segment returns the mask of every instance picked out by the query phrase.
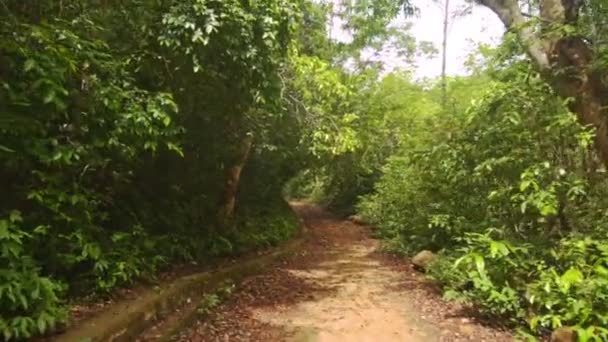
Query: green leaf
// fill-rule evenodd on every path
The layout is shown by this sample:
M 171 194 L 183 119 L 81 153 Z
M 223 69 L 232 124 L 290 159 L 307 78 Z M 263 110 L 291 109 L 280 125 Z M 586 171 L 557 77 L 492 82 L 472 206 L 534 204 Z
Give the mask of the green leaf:
M 607 268 L 600 264 L 597 264 L 594 269 L 596 273 L 597 273 L 604 276 L 608 276 L 608 268 Z
M 14 210 L 10 212 L 9 216 L 9 220 L 13 223 L 21 222 L 22 221 L 22 217 L 20 211 Z
M 490 253 L 492 257 L 501 256 L 505 256 L 509 254 L 509 250 L 505 243 L 494 240 L 490 242 Z
M 27 72 L 28 72 L 33 69 L 36 65 L 36 64 L 35 60 L 31 59 L 27 59 L 24 64 L 24 71 Z
M 458 268 L 458 267 L 462 262 L 468 258 L 470 257 L 467 255 L 465 255 L 459 258 L 454 262 L 453 267 L 454 269 Z
M 522 192 L 526 190 L 532 183 L 533 182 L 529 180 L 525 180 L 520 183 L 520 191 Z
M 172 142 L 168 142 L 167 144 L 167 148 L 172 151 L 176 152 L 179 156 L 184 157 L 184 154 L 182 149 L 176 144 Z
M 27 298 L 24 295 L 20 294 L 19 293 L 18 298 L 20 302 L 21 307 L 26 310 L 28 309 L 29 305 Z
M 47 328 L 47 323 L 43 316 L 39 316 L 36 323 L 37 323 L 37 327 L 38 331 L 40 334 L 44 334 Z
M 43 103 L 46 104 L 50 103 L 54 101 L 56 97 L 56 94 L 54 90 L 50 90 L 44 97 L 43 99 Z
M 475 253 L 473 255 L 475 262 L 476 268 L 479 274 L 485 274 L 485 261 L 482 255 Z
M 559 278 L 560 282 L 566 290 L 570 288 L 572 285 L 582 281 L 584 278 L 584 276 L 581 271 L 576 268 L 572 267 L 569 269 Z
M 10 233 L 9 228 L 9 224 L 7 220 L 0 220 L 0 239 L 6 239 L 9 237 Z
M 15 151 L 5 146 L 1 145 L 0 146 L 0 151 L 2 151 L 10 153 L 14 153 Z

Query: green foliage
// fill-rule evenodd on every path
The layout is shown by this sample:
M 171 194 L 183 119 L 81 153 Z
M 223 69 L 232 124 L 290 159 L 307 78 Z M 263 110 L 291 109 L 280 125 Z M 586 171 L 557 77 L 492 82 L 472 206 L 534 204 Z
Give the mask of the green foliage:
M 535 309 L 535 314 L 530 320 L 530 328 L 535 329 L 542 327 L 554 328 L 567 324 L 575 325 L 580 336 L 594 336 L 605 340 L 608 336 L 608 310 L 606 298 L 608 294 L 608 241 L 579 237 L 573 237 L 562 240 L 552 253 L 538 276 L 537 280 L 529 285 L 526 296 L 529 304 Z
M 273 246 L 295 234 L 298 223 L 282 196 L 311 198 L 347 213 L 358 209 L 391 251 L 410 254 L 426 248 L 442 254 L 430 273 L 444 284 L 447 296 L 460 299 L 509 324 L 525 324 L 533 335 L 565 325 L 575 326 L 581 340 L 608 339 L 608 299 L 608 178 L 593 149 L 594 131 L 582 126 L 521 56 L 523 49 L 515 34 L 506 33 L 503 45 L 495 50 L 485 47 L 470 59 L 473 76 L 448 78 L 448 100 L 441 106 L 441 88 L 432 81 L 415 82 L 408 73 L 382 74 L 377 63 L 361 61 L 361 51 L 378 51 L 391 44 L 402 56 L 411 57 L 417 47 L 430 54 L 433 48 L 416 42 L 404 26 L 388 25 L 396 16 L 415 12 L 408 1 L 354 1 L 341 4 L 302 0 L 240 1 L 236 0 L 98 1 L 2 1 L 0 9 L 0 164 L 0 332 L 5 340 L 22 339 L 47 332 L 67 320 L 67 304 L 72 298 L 105 295 L 180 262 L 207 262 L 215 258 Z M 601 1 L 590 1 L 581 12 L 581 24 L 573 32 L 603 42 L 606 5 Z M 352 40 L 338 43 L 327 36 L 333 16 L 339 16 Z M 604 45 L 596 44 L 598 67 L 607 60 Z M 219 296 L 209 297 L 203 308 L 216 306 Z
M 515 246 L 506 240 L 494 240 L 491 235 L 502 235 L 490 230 L 486 234 L 468 233 L 461 239 L 464 246 L 457 251 L 462 256 L 452 263 L 448 262 L 453 269 L 448 271 L 437 269 L 433 272 L 437 278 L 448 284 L 451 289 L 446 292 L 446 296 L 475 303 L 485 314 L 503 319 L 503 323 L 510 321 L 516 323 L 525 318 L 525 312 L 522 300 L 523 295 L 520 291 L 524 288 L 534 265 L 530 263 L 530 252 L 531 246 L 526 244 Z
M 63 282 L 84 285 L 91 281 L 96 284 L 93 288 L 107 289 L 127 282 L 140 272 L 125 256 L 132 255 L 132 249 L 115 243 L 114 237 L 121 232 L 109 233 L 101 227 L 108 222 L 109 207 L 115 204 L 115 189 L 130 181 L 135 166 L 144 157 L 162 149 L 180 152 L 176 138 L 180 131 L 171 121 L 177 107 L 169 94 L 148 91 L 138 88 L 122 62 L 114 57 L 104 42 L 81 35 L 75 28 L 78 22 L 55 21 L 36 25 L 3 23 L 1 27 L 3 39 L 1 45 L 3 64 L 7 66 L 1 80 L 0 128 L 3 150 L 0 156 L 3 166 L 3 185 L 7 195 L 2 200 L 0 210 L 3 214 L 9 213 L 10 220 L 2 220 L 3 236 L 0 246 L 3 250 L 2 281 L 2 330 L 6 339 L 21 338 L 45 332 L 67 317 L 60 298 L 65 294 Z M 90 30 L 99 30 L 95 26 L 85 22 Z M 120 247 L 123 253 L 116 257 Z M 140 261 L 139 266 L 148 264 Z
M 241 211 L 236 219 L 235 228 L 218 235 L 210 240 L 207 244 L 205 251 L 207 257 L 214 257 L 239 254 L 254 250 L 265 249 L 277 245 L 281 242 L 285 241 L 294 236 L 298 228 L 298 221 L 296 216 L 286 202 L 281 200 L 273 202 L 265 202 L 263 207 L 261 206 L 252 205 L 245 210 Z
M 605 303 L 607 280 L 605 269 L 607 241 L 588 238 L 574 237 L 563 239 L 550 250 L 535 250 L 534 245 L 525 242 L 515 245 L 503 240 L 495 240 L 491 235 L 504 235 L 491 231 L 485 234 L 469 233 L 462 239 L 465 245 L 457 251 L 463 256 L 454 261 L 454 255 L 448 255 L 432 267 L 431 274 L 447 286 L 446 297 L 473 303 L 484 313 L 493 317 L 499 317 L 516 324 L 526 322 L 532 332 L 541 333 L 558 328 L 565 325 L 574 326 L 578 332 L 581 340 L 602 340 L 606 338 L 607 309 Z
M 399 149 L 408 147 L 415 148 L 416 144 L 432 135 L 422 133 L 418 136 L 413 136 L 412 132 L 424 132 L 429 126 L 432 116 L 439 111 L 439 106 L 433 102 L 433 97 L 423 91 L 423 85 L 413 84 L 408 74 L 391 74 L 376 82 L 377 74 L 372 72 L 351 77 L 344 77 L 338 80 L 348 88 L 347 96 L 328 95 L 332 100 L 321 103 L 331 103 L 335 98 L 341 104 L 324 110 L 334 113 L 329 117 L 325 116 L 324 129 L 330 131 L 315 130 L 314 135 L 328 137 L 326 141 L 318 141 L 312 146 L 322 162 L 306 171 L 308 182 L 301 182 L 299 188 L 293 184 L 290 192 L 297 193 L 302 189 L 307 196 L 341 211 L 348 212 L 352 211 L 358 197 L 373 190 L 374 182 L 379 178 L 381 170 L 387 159 Z M 306 186 L 312 188 L 305 191 Z M 328 151 L 327 146 L 333 148 Z
M 184 62 L 189 66 L 194 74 L 200 73 L 212 78 L 218 73 L 228 78 L 230 88 L 239 96 L 244 96 L 239 101 L 267 102 L 274 100 L 270 97 L 276 89 L 277 74 L 276 69 L 288 47 L 291 27 L 289 21 L 296 14 L 293 2 L 284 0 L 244 3 L 240 1 L 215 1 L 172 1 L 169 12 L 162 15 L 162 25 L 159 29 L 158 42 L 160 46 L 166 49 L 169 55 L 181 62 L 185 58 Z
M 377 227 L 377 235 L 385 239 L 387 248 L 409 255 L 423 249 L 438 251 L 442 256 L 429 272 L 444 285 L 447 297 L 464 301 L 472 305 L 489 317 L 500 317 L 505 324 L 526 326 L 533 334 L 542 334 L 562 326 L 574 326 L 588 340 L 606 339 L 606 291 L 605 254 L 607 228 L 600 217 L 607 212 L 605 171 L 591 149 L 593 132 L 577 123 L 576 119 L 550 90 L 524 67 L 516 63 L 504 68 L 490 71 L 495 83 L 484 95 L 473 100 L 465 115 L 456 113 L 447 119 L 439 115 L 434 119 L 435 131 L 429 139 L 424 136 L 429 133 L 413 131 L 416 148 L 403 148 L 389 158 L 373 193 L 364 196 L 358 205 L 359 212 Z M 451 92 L 462 103 L 468 95 Z
M 235 286 L 232 282 L 228 281 L 219 286 L 213 293 L 207 294 L 202 298 L 197 307 L 197 313 L 202 316 L 208 315 L 219 305 L 227 298 L 229 297 L 234 290 Z
M 281 78 L 298 49 L 294 31 L 300 24 L 299 8 L 316 9 L 306 2 L 281 0 L 246 3 L 239 1 L 169 1 L 160 3 L 134 0 L 111 3 L 89 0 L 78 2 L 2 2 L 0 12 L 0 181 L 3 195 L 0 203 L 0 332 L 5 340 L 22 339 L 47 332 L 67 320 L 67 303 L 75 298 L 108 295 L 115 289 L 152 276 L 175 263 L 195 261 L 203 264 L 217 257 L 275 245 L 292 236 L 298 226 L 293 214 L 281 199 L 281 187 L 296 171 L 308 146 L 299 148 L 300 126 L 281 94 L 287 86 Z M 239 142 L 246 134 L 256 137 L 250 157 L 246 160 L 237 197 L 236 218 L 230 227 L 221 227 L 215 219 L 223 200 L 227 171 L 239 158 Z
M 24 248 L 28 240 L 33 238 L 32 234 L 26 233 L 22 227 L 23 222 L 20 212 L 12 210 L 7 217 L 0 219 L 0 304 L 3 311 L 0 320 L 0 333 L 4 340 L 29 338 L 35 333 L 43 333 L 52 329 L 66 317 L 67 313 L 61 305 L 59 297 L 63 289 L 62 284 L 40 275 L 39 269 L 34 261 Z

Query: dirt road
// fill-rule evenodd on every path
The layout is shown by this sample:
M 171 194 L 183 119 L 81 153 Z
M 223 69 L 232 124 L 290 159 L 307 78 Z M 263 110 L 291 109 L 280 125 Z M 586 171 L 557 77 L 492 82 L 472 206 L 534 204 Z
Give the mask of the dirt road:
M 300 203 L 293 206 L 309 228 L 309 238 L 303 251 L 292 259 L 261 275 L 247 279 L 223 305 L 211 316 L 201 320 L 189 331 L 182 333 L 181 341 L 413 341 L 513 341 L 512 336 L 508 333 L 483 326 L 464 314 L 457 305 L 442 301 L 421 276 L 412 271 L 407 263 L 390 259 L 378 252 L 378 242 L 370 238 L 367 228 L 337 218 L 316 206 Z

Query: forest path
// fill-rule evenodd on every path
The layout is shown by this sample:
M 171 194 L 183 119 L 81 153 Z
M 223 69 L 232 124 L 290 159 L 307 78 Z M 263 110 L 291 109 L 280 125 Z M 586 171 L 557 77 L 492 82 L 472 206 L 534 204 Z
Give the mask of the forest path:
M 314 341 L 330 342 L 337 341 L 430 341 L 511 341 L 512 337 L 506 333 L 493 330 L 475 323 L 470 319 L 458 314 L 460 310 L 440 300 L 435 293 L 430 292 L 422 277 L 416 275 L 407 264 L 396 265 L 378 251 L 378 242 L 370 237 L 368 229 L 345 220 L 338 219 L 319 207 L 303 203 L 292 203 L 293 207 L 302 218 L 309 229 L 307 242 L 300 254 L 263 274 L 247 279 L 236 291 L 212 316 L 202 320 L 181 336 L 181 341 L 291 341 L 295 342 Z

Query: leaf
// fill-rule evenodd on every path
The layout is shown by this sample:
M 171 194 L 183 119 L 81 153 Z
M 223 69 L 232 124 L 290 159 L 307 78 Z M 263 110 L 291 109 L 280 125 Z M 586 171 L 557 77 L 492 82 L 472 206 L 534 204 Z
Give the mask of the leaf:
M 8 327 L 5 327 L 2 331 L 3 336 L 6 341 L 10 341 L 13 336 L 12 329 Z
M 0 151 L 2 151 L 10 153 L 14 153 L 16 151 L 14 150 L 13 150 L 3 145 L 0 145 Z
M 22 217 L 20 212 L 16 210 L 14 210 L 10 212 L 9 216 L 9 220 L 13 223 L 20 222 L 22 221 Z
M 40 294 L 40 284 L 37 282 L 35 286 L 35 287 L 30 294 L 30 297 L 35 300 L 39 298 Z
M 559 279 L 561 284 L 564 286 L 565 290 L 567 290 L 574 284 L 580 282 L 584 279 L 584 276 L 581 271 L 573 267 L 572 267 L 566 271 Z
M 44 334 L 47 328 L 47 323 L 43 316 L 39 316 L 36 323 L 37 323 L 37 327 L 38 331 L 40 334 Z
M 212 33 L 214 31 L 214 27 L 212 23 L 209 23 L 205 25 L 205 32 L 208 34 Z
M 194 43 L 199 42 L 203 42 L 203 33 L 201 29 L 199 28 L 197 28 L 194 33 L 192 37 L 192 42 Z
M 19 294 L 18 297 L 21 305 L 26 311 L 29 307 L 29 304 L 27 298 L 23 294 Z
M 482 255 L 475 253 L 473 255 L 475 262 L 476 268 L 479 274 L 485 274 L 485 261 Z
M 547 216 L 556 215 L 557 213 L 557 208 L 554 202 L 543 202 L 541 203 L 540 204 L 540 212 L 542 216 Z
M 465 255 L 459 258 L 454 262 L 453 267 L 454 269 L 458 268 L 458 266 L 466 259 L 470 257 L 467 255 Z
M 35 60 L 31 59 L 29 59 L 25 61 L 24 66 L 24 71 L 27 72 L 28 72 L 33 69 L 36 65 L 36 64 Z
M 44 97 L 43 99 L 43 103 L 46 104 L 50 103 L 54 101 L 56 97 L 56 94 L 54 90 L 50 90 Z
M 604 276 L 608 276 L 608 268 L 607 268 L 600 264 L 597 264 L 594 269 L 596 273 L 597 273 Z
M 183 151 L 180 146 L 172 142 L 168 142 L 167 144 L 167 148 L 172 151 L 176 152 L 179 156 L 184 157 L 184 155 Z
M 525 180 L 520 183 L 520 187 L 519 188 L 521 192 L 525 191 L 532 183 L 533 182 L 529 180 Z
M 8 221 L 4 220 L 0 220 L 0 239 L 5 239 L 9 237 L 10 235 Z
M 497 241 L 491 241 L 490 244 L 490 253 L 492 257 L 501 256 L 505 256 L 509 254 L 509 250 L 505 243 Z

